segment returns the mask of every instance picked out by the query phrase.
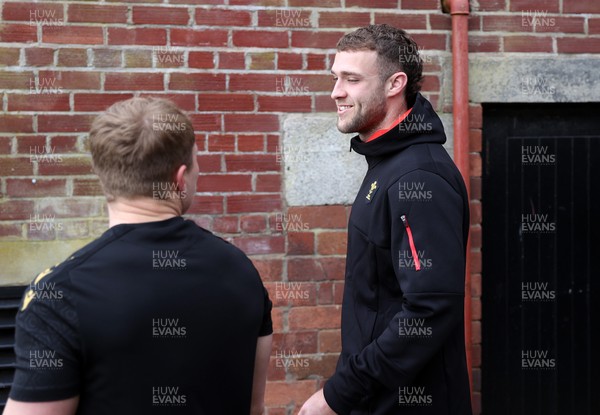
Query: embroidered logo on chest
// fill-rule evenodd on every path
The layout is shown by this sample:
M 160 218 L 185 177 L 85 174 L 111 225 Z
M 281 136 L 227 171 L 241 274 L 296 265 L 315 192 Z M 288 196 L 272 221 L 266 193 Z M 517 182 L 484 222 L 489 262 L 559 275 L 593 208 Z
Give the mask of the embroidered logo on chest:
M 366 197 L 367 202 L 365 203 L 370 203 L 378 189 L 377 182 L 377 180 L 376 180 L 370 185 L 370 189 Z

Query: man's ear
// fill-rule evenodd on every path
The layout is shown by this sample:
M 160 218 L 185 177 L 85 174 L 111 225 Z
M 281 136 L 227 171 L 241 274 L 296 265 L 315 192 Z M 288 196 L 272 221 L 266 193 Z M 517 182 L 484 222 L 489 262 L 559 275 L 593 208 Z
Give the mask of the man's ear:
M 388 78 L 388 87 L 387 96 L 392 97 L 397 95 L 402 94 L 407 84 L 407 75 L 403 72 L 396 72 Z
M 185 164 L 182 164 L 178 169 L 175 176 L 175 181 L 177 185 L 178 191 L 182 191 L 186 190 L 186 184 L 185 175 L 187 174 L 188 168 Z

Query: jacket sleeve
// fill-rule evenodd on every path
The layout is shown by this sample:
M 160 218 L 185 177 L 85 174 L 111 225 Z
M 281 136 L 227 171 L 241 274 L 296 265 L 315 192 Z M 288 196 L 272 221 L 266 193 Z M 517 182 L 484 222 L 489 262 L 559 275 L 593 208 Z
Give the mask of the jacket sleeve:
M 359 354 L 352 355 L 324 385 L 325 399 L 337 414 L 348 414 L 360 400 L 374 391 L 383 388 L 392 390 L 410 384 L 423 368 L 440 349 L 449 335 L 463 324 L 464 302 L 465 244 L 463 233 L 465 210 L 463 195 L 438 174 L 417 170 L 409 173 L 389 187 L 387 193 L 391 227 L 391 253 L 394 272 L 403 295 L 401 310 L 392 317 L 382 334 L 365 347 Z

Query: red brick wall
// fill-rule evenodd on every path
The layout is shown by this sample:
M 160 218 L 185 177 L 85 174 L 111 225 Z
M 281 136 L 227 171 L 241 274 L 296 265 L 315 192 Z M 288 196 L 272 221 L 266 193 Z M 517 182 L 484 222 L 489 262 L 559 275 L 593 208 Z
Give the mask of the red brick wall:
M 450 51 L 450 17 L 441 13 L 439 0 L 346 0 L 344 9 L 341 0 L 171 0 L 169 5 L 159 0 L 119 1 L 75 3 L 59 1 L 32 3 L 6 0 L 2 5 L 0 32 L 0 90 L 2 95 L 0 121 L 0 241 L 21 241 L 79 239 L 97 235 L 105 225 L 98 183 L 92 174 L 84 143 L 91 118 L 112 103 L 136 95 L 168 96 L 191 115 L 196 129 L 201 173 L 196 201 L 189 214 L 200 224 L 230 239 L 254 258 L 274 301 L 275 341 L 267 399 L 270 414 L 284 414 L 300 405 L 333 370 L 339 347 L 339 321 L 344 263 L 347 206 L 286 207 L 282 184 L 282 166 L 278 161 L 282 118 L 287 113 L 332 112 L 330 68 L 338 37 L 355 27 L 371 23 L 389 23 L 408 29 L 431 59 L 426 59 L 424 91 L 438 110 L 452 111 L 440 101 L 443 68 L 436 56 Z M 472 4 L 470 46 L 471 52 L 510 53 L 596 53 L 600 51 L 600 3 L 575 0 L 479 0 Z M 480 405 L 481 233 L 481 107 L 475 103 L 470 109 L 471 120 L 472 228 L 473 366 L 476 414 Z M 65 225 L 42 233 L 28 226 L 33 214 L 51 215 Z M 280 90 L 286 76 L 294 79 L 304 92 L 290 94 Z M 287 353 L 301 352 L 297 367 L 281 367 Z M 548 12 L 546 24 L 531 25 L 529 12 Z M 53 159 L 37 153 L 49 147 Z

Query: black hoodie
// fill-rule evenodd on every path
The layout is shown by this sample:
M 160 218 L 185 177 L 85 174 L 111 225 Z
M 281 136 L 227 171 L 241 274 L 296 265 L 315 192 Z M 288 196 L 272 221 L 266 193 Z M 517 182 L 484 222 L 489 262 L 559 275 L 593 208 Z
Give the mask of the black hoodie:
M 469 211 L 467 194 L 461 175 L 442 145 L 446 139 L 442 123 L 427 100 L 419 94 L 409 115 L 398 125 L 371 142 L 362 142 L 357 136 L 352 139 L 351 148 L 367 157 L 368 171 L 353 205 L 348 227 L 348 244 L 342 317 L 342 350 L 335 373 L 325 384 L 324 395 L 331 408 L 338 414 L 408 414 L 471 415 L 470 395 L 464 343 L 464 295 L 465 251 L 469 225 Z

